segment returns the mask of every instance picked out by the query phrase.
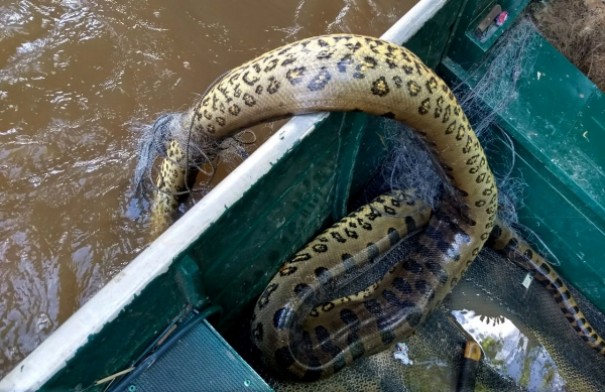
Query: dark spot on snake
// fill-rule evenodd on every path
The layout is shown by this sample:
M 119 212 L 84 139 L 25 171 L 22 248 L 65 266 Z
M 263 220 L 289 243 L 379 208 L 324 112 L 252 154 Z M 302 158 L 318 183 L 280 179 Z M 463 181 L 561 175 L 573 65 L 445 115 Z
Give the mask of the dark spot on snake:
M 422 270 L 422 265 L 412 259 L 407 259 L 403 264 L 404 269 L 405 269 L 410 272 L 415 273 L 420 273 Z
M 408 93 L 413 97 L 418 95 L 421 91 L 422 89 L 420 85 L 414 81 L 412 80 L 411 80 L 407 82 Z
M 271 59 L 264 69 L 264 72 L 269 72 L 273 70 L 277 65 L 278 63 L 278 59 L 274 58 L 275 59 Z
M 311 91 L 319 91 L 323 89 L 327 85 L 331 79 L 331 75 L 326 67 L 322 67 L 320 71 L 309 83 L 306 87 Z
M 257 85 L 256 90 L 255 88 L 255 93 L 258 95 L 262 94 L 263 88 L 263 86 L 261 85 Z
M 215 133 L 215 128 L 212 124 L 208 124 L 206 128 L 206 132 L 211 133 Z
M 328 283 L 332 280 L 332 276 L 328 269 L 324 267 L 319 267 L 314 270 L 314 273 L 317 278 L 322 285 L 324 285 Z
M 511 238 L 507 244 L 506 247 L 511 248 L 517 248 L 519 242 L 518 239 L 514 238 Z
M 483 183 L 485 181 L 486 173 L 481 173 L 476 179 L 476 183 Z
M 463 146 L 462 152 L 463 154 L 467 154 L 471 152 L 473 148 L 473 141 L 471 136 L 469 135 L 468 134 L 467 141 L 467 142 L 464 148 Z
M 329 46 L 329 43 L 322 39 L 318 39 L 317 42 L 319 46 L 324 47 Z
M 242 94 L 241 88 L 239 83 L 235 85 L 234 88 L 233 96 L 237 98 L 239 98 Z
M 256 101 L 253 96 L 247 93 L 246 92 L 243 96 L 244 103 L 248 106 L 251 107 L 256 105 Z
M 390 89 L 384 76 L 381 76 L 381 77 L 375 80 L 372 84 L 371 90 L 373 94 L 382 97 L 386 96 L 390 91 Z
M 416 281 L 415 280 L 414 285 L 415 289 L 424 295 L 428 291 L 429 287 L 427 282 L 424 280 L 420 279 Z
M 551 269 L 546 263 L 542 263 L 538 268 L 543 274 L 550 274 L 552 270 Z M 501 230 L 499 226 L 496 226 L 497 228 Z
M 297 61 L 297 58 L 292 54 L 288 54 L 286 59 L 283 62 L 282 60 L 281 66 L 286 66 L 291 64 Z
M 348 228 L 345 229 L 345 234 L 350 238 L 357 239 L 358 237 L 358 235 L 356 231 Z
M 255 76 L 251 78 L 249 75 L 249 71 L 246 71 L 243 75 L 242 80 L 247 84 L 250 86 L 252 86 L 256 84 L 257 81 L 258 83 L 259 77 L 257 76 Z
M 318 253 L 324 253 L 328 251 L 328 247 L 326 244 L 320 243 L 322 244 L 314 244 L 312 247 L 313 250 Z
M 297 271 L 297 267 L 293 266 L 288 266 L 286 267 L 282 267 L 279 271 L 280 276 L 287 276 L 291 275 Z
M 351 54 L 347 54 L 344 56 L 338 61 L 337 66 L 339 72 L 344 73 L 347 71 L 347 66 L 352 64 L 353 63 L 352 56 Z
M 372 229 L 372 225 L 369 223 L 364 221 L 360 218 L 358 218 L 358 223 L 360 226 L 362 228 L 367 231 L 371 231 Z M 370 220 L 372 220 L 371 218 Z
M 399 299 L 395 293 L 389 290 L 386 289 L 382 291 L 382 297 L 392 306 L 397 309 L 401 308 L 402 301 L 399 300 Z
M 332 49 L 330 50 L 322 50 L 316 55 L 316 59 L 321 60 L 323 60 L 330 59 L 336 50 Z
M 334 231 L 330 232 L 330 233 L 333 239 L 340 243 L 345 243 L 346 241 L 346 239 L 338 232 Z
M 306 67 L 302 66 L 303 67 L 298 67 L 288 70 L 286 74 L 286 78 L 292 85 L 296 85 L 302 82 L 304 76 L 306 71 Z
M 334 343 L 329 332 L 325 327 L 321 326 L 317 326 L 314 330 L 315 335 L 323 351 L 328 353 L 334 358 L 338 356 L 341 352 L 341 349 L 336 345 Z M 344 361 L 344 358 L 337 358 L 341 361 Z M 336 364 L 333 365 L 336 366 Z
M 389 58 L 388 57 L 385 61 L 386 64 L 388 65 L 389 69 L 393 69 L 398 67 L 398 64 L 393 60 Z M 395 77 L 399 78 L 400 80 L 402 79 L 397 76 Z M 401 87 L 401 85 L 396 86 L 399 87 Z
M 345 44 L 346 47 L 354 53 L 361 48 L 362 44 L 360 42 L 357 42 L 353 43 L 349 43 Z
M 456 135 L 456 140 L 460 141 L 461 140 L 463 139 L 466 134 L 466 129 L 463 125 L 459 125 L 458 127 L 458 131 Z
M 408 75 L 412 74 L 414 72 L 414 68 L 412 66 L 406 65 L 402 65 L 402 70 Z
M 456 128 L 457 123 L 458 122 L 454 121 L 452 123 L 447 126 L 445 133 L 447 135 L 452 134 Z
M 365 354 L 365 348 L 362 342 L 358 341 L 360 340 L 358 333 L 349 333 L 347 336 L 347 341 L 348 347 L 354 360 L 355 360 L 361 357 Z
M 407 231 L 410 233 L 416 230 L 417 226 L 415 221 L 413 217 L 409 216 L 407 216 L 404 218 L 405 222 Z
M 341 260 L 344 261 L 352 258 L 353 256 L 351 254 L 347 253 L 343 253 L 342 255 L 341 253 Z
M 302 283 L 300 283 L 296 285 L 294 289 L 294 293 L 300 298 L 302 298 L 306 297 L 307 293 L 310 293 L 312 289 L 311 288 L 311 287 L 306 284 Z
M 301 253 L 296 255 L 289 261 L 293 263 L 297 262 L 306 261 L 311 259 L 312 258 L 311 254 L 307 253 Z
M 290 367 L 291 366 L 295 363 L 295 360 L 290 351 L 289 347 L 285 346 L 280 348 L 275 351 L 274 356 L 275 362 L 285 369 Z
M 523 254 L 526 258 L 531 259 L 533 257 L 533 253 L 530 249 L 526 249 Z
M 400 277 L 396 277 L 393 281 L 392 283 L 394 288 L 398 290 L 400 292 L 405 296 L 409 296 L 409 295 L 413 294 L 413 290 L 411 286 L 407 281 Z
M 418 109 L 419 114 L 424 115 L 426 115 L 430 110 L 431 109 L 430 98 L 425 98 L 421 103 L 421 104 Z
M 389 215 L 394 215 L 396 214 L 396 210 L 390 206 L 384 205 L 383 208 L 385 213 Z
M 365 65 L 366 66 L 371 69 L 372 69 L 376 68 L 377 64 L 377 62 L 375 58 L 370 56 L 365 56 L 363 60 Z
M 466 164 L 469 165 L 474 165 L 476 163 L 480 156 L 479 154 L 472 156 L 471 158 L 467 159 Z
M 560 278 L 556 278 L 554 281 L 554 283 L 555 287 L 559 288 L 564 287 L 564 284 Z M 577 312 L 580 310 L 578 309 L 575 311 Z
M 351 39 L 351 36 L 345 35 L 347 36 L 334 36 L 332 39 L 337 43 L 342 40 L 343 40 L 347 41 Z
M 358 317 L 354 312 L 349 309 L 342 309 L 340 313 L 340 317 L 342 321 L 350 327 L 359 325 L 360 321 Z
M 436 101 L 436 107 L 434 113 L 434 118 L 439 118 L 441 115 L 443 111 L 443 104 L 444 100 L 443 97 L 439 97 Z
M 433 77 L 432 77 L 427 81 L 426 85 L 426 89 L 427 88 L 430 94 L 432 94 L 434 90 L 438 87 L 438 84 L 435 78 Z M 443 100 L 442 96 L 441 99 Z
M 216 117 L 215 120 L 219 126 L 223 126 L 227 123 L 226 122 L 225 118 L 221 117 Z
M 256 323 L 256 324 L 252 331 L 252 335 L 255 340 L 262 343 L 264 331 L 263 330 L 263 324 L 259 322 L 260 323 Z
M 365 74 L 359 70 L 361 70 L 361 65 L 359 65 L 356 67 L 356 71 L 352 74 L 353 78 L 358 79 L 363 79 L 365 78 Z M 359 108 L 358 111 L 360 111 Z
M 386 118 L 393 119 L 395 118 L 395 113 L 388 111 L 390 112 L 383 113 L 382 116 Z
M 451 108 L 449 104 L 445 109 L 444 112 L 442 120 L 442 123 L 446 123 L 450 119 L 451 115 Z
M 241 109 L 238 105 L 233 104 L 233 105 L 229 107 L 228 111 L 231 115 L 236 116 L 240 113 Z
M 380 251 L 378 247 L 373 243 L 368 243 L 366 245 L 368 252 L 368 257 L 370 262 L 371 262 L 377 258 L 380 255 Z
M 392 247 L 393 246 L 400 240 L 400 236 L 398 231 L 394 228 L 390 227 L 387 231 L 387 234 L 389 239 L 389 243 Z
M 238 71 L 230 76 L 228 81 L 230 85 L 234 85 L 232 84 L 240 77 L 240 73 Z
M 414 64 L 418 74 L 421 75 L 425 72 L 428 71 L 425 65 L 422 63 L 418 61 L 414 61 Z
M 365 215 L 368 220 L 372 221 L 381 216 L 383 215 L 376 209 L 377 208 L 371 207 L 369 213 Z M 360 222 L 359 222 L 360 224 L 362 223 Z M 385 201 L 380 201 L 383 202 Z
M 423 316 L 423 314 L 417 307 L 413 307 L 415 308 L 407 315 L 406 319 L 411 327 L 414 328 L 418 326 L 422 320 Z

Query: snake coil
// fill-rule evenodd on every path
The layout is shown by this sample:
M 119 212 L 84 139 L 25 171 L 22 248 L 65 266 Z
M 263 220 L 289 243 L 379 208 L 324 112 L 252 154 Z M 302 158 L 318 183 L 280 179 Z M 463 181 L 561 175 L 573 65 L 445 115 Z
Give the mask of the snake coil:
M 492 234 L 494 245 L 513 255 L 522 263 L 529 264 L 538 257 L 510 228 L 499 224 L 494 231 L 497 207 L 497 189 L 484 152 L 459 104 L 446 84 L 415 55 L 403 47 L 372 37 L 339 34 L 308 38 L 270 51 L 224 74 L 189 112 L 180 118 L 181 128 L 189 131 L 192 145 L 213 145 L 244 127 L 295 114 L 323 111 L 360 111 L 401 121 L 415 129 L 427 146 L 444 179 L 453 189 L 433 211 L 415 201 L 413 194 L 398 191 L 381 197 L 321 234 L 283 267 L 259 299 L 253 323 L 253 338 L 272 364 L 298 378 L 313 379 L 331 374 L 361 356 L 376 352 L 395 339 L 408 335 L 449 292 Z M 170 224 L 178 203 L 178 194 L 186 187 L 195 159 L 177 139 L 173 137 L 168 144 L 158 177 L 151 219 L 152 229 L 157 235 Z M 423 226 L 410 253 L 377 283 L 358 292 L 332 300 L 333 292 L 341 290 L 340 281 L 352 281 L 398 240 Z M 595 348 L 605 352 L 605 345 L 572 303 L 552 271 L 539 259 L 533 268 L 544 276 L 550 276 L 549 284 L 554 287 L 579 333 Z M 206 158 L 212 159 L 214 152 L 209 151 Z

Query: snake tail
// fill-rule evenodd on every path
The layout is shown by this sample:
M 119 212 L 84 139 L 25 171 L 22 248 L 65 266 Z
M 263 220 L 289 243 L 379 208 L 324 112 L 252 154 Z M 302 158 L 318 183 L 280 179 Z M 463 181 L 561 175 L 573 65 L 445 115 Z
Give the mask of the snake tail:
M 536 251 L 512 228 L 506 224 L 498 221 L 494 227 L 488 242 L 489 246 L 528 272 L 551 293 L 566 318 L 572 327 L 577 333 L 590 347 L 601 355 L 605 355 L 605 341 L 593 327 L 579 308 L 568 287 L 561 277 L 545 259 Z

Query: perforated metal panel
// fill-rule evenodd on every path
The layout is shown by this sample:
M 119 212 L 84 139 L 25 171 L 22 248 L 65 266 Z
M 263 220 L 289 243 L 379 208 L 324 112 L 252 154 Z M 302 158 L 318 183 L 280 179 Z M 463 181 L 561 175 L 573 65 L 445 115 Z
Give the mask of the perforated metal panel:
M 149 357 L 127 378 L 122 381 L 113 391 L 130 392 L 172 392 L 209 391 L 215 392 L 224 391 L 271 391 L 271 389 L 224 340 L 207 321 L 197 318 L 185 326 L 163 345 L 164 349 Z

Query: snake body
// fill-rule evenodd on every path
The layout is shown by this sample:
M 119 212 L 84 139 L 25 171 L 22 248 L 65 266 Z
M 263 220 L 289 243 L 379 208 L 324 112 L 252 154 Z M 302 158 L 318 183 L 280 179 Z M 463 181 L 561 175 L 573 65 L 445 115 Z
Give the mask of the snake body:
M 387 195 L 360 210 L 320 236 L 285 266 L 261 296 L 255 316 L 253 333 L 255 341 L 273 364 L 299 378 L 313 379 L 331 374 L 360 356 L 374 352 L 395 339 L 407 335 L 448 293 L 484 245 L 494 226 L 497 207 L 497 192 L 493 176 L 482 148 L 459 104 L 446 84 L 411 52 L 395 44 L 371 37 L 339 34 L 308 38 L 270 51 L 228 72 L 209 88 L 202 98 L 181 120 L 182 128 L 190 131 L 189 140 L 193 145 L 211 146 L 244 127 L 294 114 L 322 111 L 361 111 L 398 120 L 415 128 L 426 144 L 443 177 L 452 187 L 448 198 L 429 214 L 426 206 L 416 206 L 416 216 L 408 210 L 411 198 L 405 192 Z M 151 228 L 157 235 L 170 224 L 178 203 L 178 194 L 185 189 L 194 167 L 185 147 L 175 138 L 169 141 L 166 158 L 162 161 L 152 208 Z M 398 239 L 414 228 L 419 217 L 428 221 L 405 259 L 389 270 L 379 283 L 330 301 L 332 291 L 342 292 L 343 284 L 354 280 Z M 295 272 L 301 264 L 306 264 L 305 274 Z M 205 152 L 210 160 L 216 155 L 211 148 Z
M 346 276 L 356 270 L 367 270 L 378 264 L 376 260 L 409 234 L 426 229 L 431 213 L 430 208 L 410 192 L 392 191 L 353 212 L 318 235 L 283 265 L 261 295 L 255 307 L 252 324 L 252 337 L 255 344 L 263 353 L 271 367 L 288 375 L 307 380 L 328 376 L 362 355 L 368 355 L 381 350 L 395 339 L 404 339 L 427 314 L 431 306 L 421 310 L 422 298 L 431 282 L 430 265 L 417 266 L 408 260 L 389 269 L 385 275 L 363 289 L 343 295 L 343 287 L 352 280 Z M 569 323 L 586 343 L 601 355 L 605 355 L 605 342 L 593 328 L 580 309 L 562 279 L 541 255 L 531 248 L 512 227 L 497 218 L 487 245 L 528 272 L 552 294 Z M 390 319 L 409 319 L 407 327 L 394 333 L 389 327 Z

